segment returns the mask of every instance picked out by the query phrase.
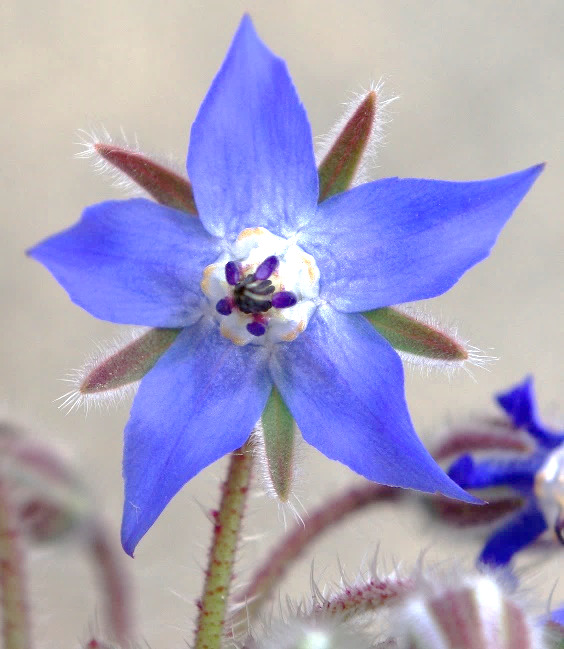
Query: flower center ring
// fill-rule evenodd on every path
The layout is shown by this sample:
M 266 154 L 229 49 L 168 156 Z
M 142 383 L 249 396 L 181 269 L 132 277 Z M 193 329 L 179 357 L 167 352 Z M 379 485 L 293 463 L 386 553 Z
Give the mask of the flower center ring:
M 202 290 L 213 307 L 213 312 L 220 326 L 220 333 L 237 345 L 256 344 L 268 344 L 291 341 L 304 331 L 317 306 L 319 294 L 319 271 L 315 259 L 292 241 L 276 235 L 261 227 L 244 229 L 237 238 L 229 253 L 222 253 L 218 260 L 204 269 L 201 285 Z

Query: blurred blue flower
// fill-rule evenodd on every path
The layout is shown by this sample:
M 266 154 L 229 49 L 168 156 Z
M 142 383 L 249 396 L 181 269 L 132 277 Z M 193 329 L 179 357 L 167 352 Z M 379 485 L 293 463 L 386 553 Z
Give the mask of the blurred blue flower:
M 465 489 L 480 489 L 492 487 L 509 487 L 523 497 L 524 501 L 522 508 L 511 516 L 488 540 L 478 559 L 480 563 L 496 566 L 508 564 L 514 554 L 531 543 L 551 526 L 556 536 L 563 544 L 564 514 L 564 433 L 551 430 L 540 421 L 533 390 L 533 380 L 528 376 L 523 382 L 496 397 L 499 404 L 505 411 L 516 431 L 528 434 L 532 443 L 531 451 L 526 454 L 507 453 L 502 456 L 491 456 L 478 460 L 467 454 L 460 457 L 453 463 L 448 471 L 449 476 Z
M 111 322 L 183 329 L 173 344 L 141 382 L 125 432 L 124 466 L 125 490 L 122 543 L 129 554 L 179 489 L 206 466 L 242 445 L 261 416 L 273 385 L 277 387 L 307 441 L 331 459 L 338 460 L 370 480 L 475 501 L 446 476 L 416 437 L 405 403 L 402 363 L 394 350 L 363 316 L 362 311 L 440 295 L 456 283 L 464 272 L 487 256 L 502 227 L 542 170 L 541 165 L 514 174 L 474 183 L 389 178 L 362 185 L 318 203 L 318 179 L 310 126 L 283 61 L 271 53 L 258 38 L 249 17 L 244 17 L 227 55 L 192 126 L 187 166 L 200 219 L 144 199 L 104 202 L 87 208 L 78 224 L 38 244 L 29 254 L 48 268 L 74 301 L 93 315 Z
M 564 634 L 564 604 L 558 608 L 550 612 L 549 618 L 551 622 L 558 626 L 562 628 Z

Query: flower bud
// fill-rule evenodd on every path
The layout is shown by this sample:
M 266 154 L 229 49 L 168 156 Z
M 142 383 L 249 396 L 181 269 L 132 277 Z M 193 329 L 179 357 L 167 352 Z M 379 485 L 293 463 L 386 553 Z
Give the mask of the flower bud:
M 441 586 L 425 581 L 412 596 L 403 601 L 397 610 L 397 617 L 392 628 L 396 635 L 399 649 L 538 649 L 542 647 L 539 631 L 520 605 L 509 596 L 498 582 L 489 575 L 480 575 L 466 578 L 462 583 Z
M 534 480 L 534 492 L 548 525 L 552 528 L 560 541 L 564 544 L 564 443 L 549 454 L 544 463 L 536 474 Z
M 0 476 L 9 487 L 11 496 L 17 509 L 20 528 L 27 537 L 38 543 L 58 541 L 72 533 L 82 530 L 91 518 L 93 504 L 90 495 L 79 477 L 58 452 L 23 435 L 18 427 L 8 422 L 0 422 L 0 431 Z

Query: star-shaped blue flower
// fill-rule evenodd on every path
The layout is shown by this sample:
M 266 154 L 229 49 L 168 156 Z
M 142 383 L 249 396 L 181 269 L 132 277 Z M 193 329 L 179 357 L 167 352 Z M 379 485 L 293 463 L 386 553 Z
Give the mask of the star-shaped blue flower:
M 517 552 L 534 541 L 550 526 L 560 541 L 564 543 L 564 433 L 553 431 L 543 424 L 538 415 L 531 376 L 508 391 L 497 395 L 497 401 L 509 417 L 516 430 L 528 433 L 534 445 L 531 453 L 518 455 L 513 454 L 476 460 L 466 453 L 453 463 L 448 472 L 449 476 L 461 486 L 468 489 L 478 489 L 502 486 L 510 487 L 524 498 L 524 506 L 489 538 L 479 557 L 480 563 L 496 566 L 506 565 Z
M 474 501 L 440 469 L 416 436 L 406 407 L 402 364 L 396 352 L 362 315 L 363 311 L 443 294 L 469 268 L 487 256 L 505 222 L 541 172 L 541 166 L 491 180 L 470 183 L 390 178 L 368 183 L 318 203 L 318 178 L 309 123 L 283 61 L 272 54 L 256 35 L 251 20 L 246 16 L 192 126 L 187 166 L 200 219 L 144 199 L 105 202 L 87 208 L 78 224 L 40 243 L 29 253 L 51 271 L 73 301 L 97 317 L 118 323 L 183 329 L 173 344 L 141 382 L 125 432 L 124 468 L 125 490 L 122 543 L 129 554 L 179 489 L 206 466 L 242 445 L 261 416 L 273 387 L 277 387 L 307 442 L 370 480 Z

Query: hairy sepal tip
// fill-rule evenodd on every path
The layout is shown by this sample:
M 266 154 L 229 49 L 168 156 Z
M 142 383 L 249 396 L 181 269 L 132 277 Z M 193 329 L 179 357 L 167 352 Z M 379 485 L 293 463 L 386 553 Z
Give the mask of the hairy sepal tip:
M 364 181 L 367 177 L 366 168 L 368 162 L 376 157 L 377 148 L 382 142 L 382 127 L 388 121 L 385 117 L 385 107 L 396 98 L 384 98 L 382 94 L 382 81 L 367 90 L 355 96 L 349 104 L 342 117 L 323 141 L 317 156 L 319 179 L 319 203 L 334 195 L 347 190 L 352 186 Z
M 175 340 L 180 330 L 154 328 L 139 333 L 139 329 L 131 331 L 129 340 L 125 339 L 116 340 L 107 346 L 99 345 L 98 352 L 91 355 L 81 368 L 74 370 L 66 380 L 73 384 L 74 388 L 60 398 L 61 403 L 60 407 L 70 412 L 82 405 L 88 410 L 91 404 L 98 405 L 104 403 L 112 405 L 118 403 L 135 391 L 141 379 L 147 374 Z
M 182 211 L 193 216 L 198 215 L 190 182 L 182 172 L 172 169 L 173 165 L 152 159 L 140 150 L 138 142 L 132 147 L 125 136 L 119 141 L 111 137 L 106 130 L 102 129 L 101 133 L 80 131 L 81 143 L 84 148 L 76 157 L 94 159 L 94 168 L 101 173 L 108 174 L 116 186 L 126 189 L 133 196 L 147 194 L 159 203 Z
M 455 329 L 449 330 L 427 314 L 405 306 L 399 307 L 395 306 L 377 309 L 363 314 L 375 328 L 394 348 L 405 361 L 428 370 L 439 369 L 451 373 L 463 369 L 468 372 L 468 364 L 487 369 L 487 365 L 496 359 L 460 338 Z

